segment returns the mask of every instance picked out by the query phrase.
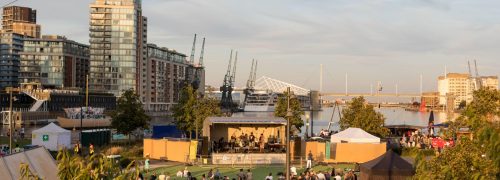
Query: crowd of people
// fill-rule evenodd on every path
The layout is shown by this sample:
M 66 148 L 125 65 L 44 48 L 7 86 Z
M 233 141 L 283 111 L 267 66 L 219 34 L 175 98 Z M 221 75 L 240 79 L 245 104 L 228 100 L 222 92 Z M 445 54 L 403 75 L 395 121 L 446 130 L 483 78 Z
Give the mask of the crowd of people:
M 305 171 L 298 174 L 295 167 L 291 167 L 290 175 L 290 179 L 295 180 L 358 180 L 358 175 L 351 169 L 340 170 L 333 167 L 330 172 L 324 171 L 315 171 L 310 168 L 305 169 Z M 229 175 L 224 175 L 217 169 L 211 169 L 205 174 L 201 174 L 201 180 L 254 180 L 254 175 L 251 169 L 243 170 L 245 169 L 240 169 L 237 174 L 233 177 L 227 176 Z M 177 171 L 174 176 L 170 176 L 165 174 L 158 175 L 154 173 L 148 178 L 151 180 L 171 180 L 175 179 L 190 180 L 196 180 L 192 173 L 188 170 L 188 167 L 186 167 Z M 267 174 L 264 180 L 286 180 L 285 173 L 280 172 L 275 175 L 272 173 Z M 145 180 L 142 174 L 139 174 L 137 180 Z
M 441 136 L 436 136 L 427 134 L 423 134 L 423 133 L 417 130 L 418 131 L 409 131 L 404 134 L 403 135 L 399 143 L 401 147 L 415 147 L 421 149 L 436 149 L 440 150 L 446 147 L 449 147 L 454 145 L 454 141 L 450 139 L 451 140 L 445 140 L 440 137 Z

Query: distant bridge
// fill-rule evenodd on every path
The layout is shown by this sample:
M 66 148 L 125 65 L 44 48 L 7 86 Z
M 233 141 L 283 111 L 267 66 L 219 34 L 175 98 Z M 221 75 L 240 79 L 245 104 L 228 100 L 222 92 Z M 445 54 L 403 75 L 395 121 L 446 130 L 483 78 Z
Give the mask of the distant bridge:
M 361 96 L 366 97 L 402 97 L 413 98 L 428 97 L 432 98 L 441 97 L 447 97 L 444 95 L 428 95 L 412 93 L 334 93 L 324 92 L 320 92 L 320 96 L 325 97 L 357 97 Z

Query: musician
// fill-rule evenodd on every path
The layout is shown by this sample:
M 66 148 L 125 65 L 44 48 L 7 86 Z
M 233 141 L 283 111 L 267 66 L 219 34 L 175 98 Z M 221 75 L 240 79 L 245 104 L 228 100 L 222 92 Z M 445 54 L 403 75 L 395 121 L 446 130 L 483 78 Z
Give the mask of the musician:
M 256 146 L 255 145 L 255 135 L 254 137 L 253 133 L 252 131 L 249 137 L 250 145 L 252 147 Z
M 259 138 L 259 140 L 260 152 L 262 153 L 264 149 L 264 136 L 262 133 Z
M 236 141 L 236 138 L 234 134 L 231 136 L 230 143 L 231 149 L 234 149 Z

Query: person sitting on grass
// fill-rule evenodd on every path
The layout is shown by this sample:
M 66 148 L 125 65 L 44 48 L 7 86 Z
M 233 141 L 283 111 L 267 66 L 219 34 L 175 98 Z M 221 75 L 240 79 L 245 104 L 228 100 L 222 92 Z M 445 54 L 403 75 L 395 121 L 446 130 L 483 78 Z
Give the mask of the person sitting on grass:
M 265 177 L 265 180 L 273 180 L 273 178 L 272 173 L 269 173 L 269 175 Z
M 150 180 L 157 180 L 157 176 L 156 173 L 154 173 L 150 176 Z
M 243 172 L 243 169 L 240 169 L 240 172 L 237 174 L 238 180 L 246 180 L 247 178 L 246 177 L 246 173 Z
M 220 172 L 219 173 L 219 169 L 216 169 L 216 171 L 214 175 L 214 179 L 218 179 L 222 178 L 222 176 Z
M 183 173 L 180 169 L 176 174 L 176 177 L 183 177 Z
M 189 172 L 187 167 L 186 166 L 183 172 L 183 177 L 188 177 L 188 174 Z
M 213 169 L 210 169 L 207 175 L 208 179 L 212 179 L 211 180 L 214 178 Z
M 248 169 L 246 174 L 247 180 L 253 180 L 253 175 L 250 169 Z

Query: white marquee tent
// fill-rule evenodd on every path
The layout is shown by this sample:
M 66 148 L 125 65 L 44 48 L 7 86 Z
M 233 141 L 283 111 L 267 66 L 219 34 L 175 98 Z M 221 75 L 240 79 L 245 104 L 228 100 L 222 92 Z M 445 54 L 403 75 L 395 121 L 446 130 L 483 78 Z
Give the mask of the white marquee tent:
M 71 148 L 71 131 L 62 128 L 53 123 L 50 123 L 50 124 L 39 129 L 33 131 L 32 134 L 32 144 L 35 145 L 43 146 L 47 149 L 51 150 L 52 151 L 56 151 L 63 147 L 70 148 Z
M 345 130 L 331 136 L 331 143 L 340 143 L 344 141 L 350 143 L 380 143 L 380 138 L 370 134 L 363 130 L 359 128 L 349 128 Z

